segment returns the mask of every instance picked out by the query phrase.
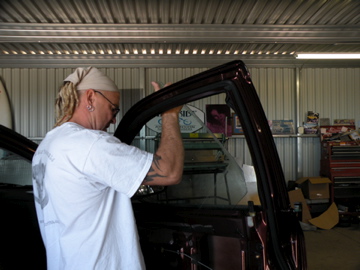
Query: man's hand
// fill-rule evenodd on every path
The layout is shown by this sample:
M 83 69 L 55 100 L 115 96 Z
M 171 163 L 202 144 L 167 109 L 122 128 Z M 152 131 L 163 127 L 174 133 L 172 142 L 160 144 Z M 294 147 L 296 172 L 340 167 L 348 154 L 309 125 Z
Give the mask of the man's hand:
M 161 89 L 160 84 L 158 82 L 152 81 L 151 83 L 155 91 L 155 92 Z M 171 85 L 171 83 L 167 83 L 163 86 L 165 87 Z
M 181 112 L 182 106 L 178 106 L 178 107 L 173 108 L 163 113 L 163 115 L 169 113 L 174 113 L 179 114 Z M 159 83 L 154 81 L 152 82 L 151 82 L 153 87 L 154 87 L 155 92 L 161 89 Z M 172 84 L 168 82 L 169 83 L 167 83 L 163 86 L 166 87 Z

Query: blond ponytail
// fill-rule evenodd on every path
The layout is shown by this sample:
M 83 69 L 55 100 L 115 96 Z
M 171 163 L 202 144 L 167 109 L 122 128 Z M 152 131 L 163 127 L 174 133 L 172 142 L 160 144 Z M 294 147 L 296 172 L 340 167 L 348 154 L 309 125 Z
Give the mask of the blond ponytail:
M 74 112 L 79 103 L 79 91 L 77 91 L 75 85 L 71 82 L 66 82 L 60 89 L 56 101 L 55 105 L 56 119 L 56 123 L 54 127 L 60 126 L 62 124 L 68 121 L 72 118 Z

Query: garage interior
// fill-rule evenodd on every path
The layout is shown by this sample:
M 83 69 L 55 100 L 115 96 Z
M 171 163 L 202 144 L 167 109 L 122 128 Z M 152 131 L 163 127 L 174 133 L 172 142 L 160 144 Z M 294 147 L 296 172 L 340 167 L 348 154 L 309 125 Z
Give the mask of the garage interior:
M 0 77 L 11 101 L 13 125 L 15 131 L 39 143 L 53 125 L 55 116 L 52 105 L 62 79 L 79 66 L 96 66 L 112 78 L 122 91 L 119 121 L 130 106 L 152 92 L 150 81 L 175 82 L 213 67 L 238 59 L 243 61 L 248 67 L 266 114 L 269 120 L 293 120 L 294 134 L 279 135 L 275 134 L 274 138 L 288 183 L 303 177 L 318 177 L 321 170 L 321 142 L 319 134 L 299 134 L 298 128 L 303 127 L 309 111 L 319 114 L 320 119 L 329 119 L 331 124 L 335 119 L 354 119 L 357 130 L 360 124 L 360 59 L 296 59 L 297 55 L 303 53 L 360 54 L 360 1 L 319 0 L 257 0 L 253 1 L 241 0 L 181 0 L 99 0 L 1 0 L 0 5 Z M 305 231 L 309 269 L 360 269 L 360 260 L 358 256 L 360 248 L 360 219 L 349 224 L 344 220 L 329 230 L 320 229 Z M 229 140 L 228 150 L 232 152 L 244 139 L 242 135 L 233 135 Z M 235 155 L 247 164 L 252 164 L 248 154 L 246 150 Z M 109 132 L 116 131 L 114 126 Z

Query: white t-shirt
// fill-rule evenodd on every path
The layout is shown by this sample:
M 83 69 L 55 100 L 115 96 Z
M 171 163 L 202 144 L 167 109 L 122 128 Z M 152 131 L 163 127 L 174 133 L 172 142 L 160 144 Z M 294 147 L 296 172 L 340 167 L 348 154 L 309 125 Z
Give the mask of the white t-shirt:
M 74 269 L 78 270 L 95 269 L 107 270 L 116 269 L 145 269 L 144 263 L 138 239 L 138 235 L 130 199 L 138 189 L 150 168 L 153 156 L 152 154 L 120 142 L 117 138 L 102 131 L 90 130 L 74 123 L 66 123 L 49 132 L 39 146 L 33 158 L 33 178 L 35 202 L 41 233 L 46 249 L 48 270 L 59 269 Z

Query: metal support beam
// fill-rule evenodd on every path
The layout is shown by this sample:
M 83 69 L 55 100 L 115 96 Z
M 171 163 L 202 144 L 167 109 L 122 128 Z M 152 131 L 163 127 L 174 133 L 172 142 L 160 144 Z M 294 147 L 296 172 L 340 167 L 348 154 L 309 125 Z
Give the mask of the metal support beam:
M 343 25 L 339 26 L 333 25 L 316 26 L 308 25 L 219 25 L 208 24 L 188 25 L 158 24 L 83 24 L 34 23 L 2 23 L 0 26 L 0 42 L 19 43 L 39 42 L 50 43 L 161 43 L 205 43 L 277 43 L 326 44 L 333 44 L 335 39 L 337 43 L 360 43 L 359 27 L 355 25 Z

